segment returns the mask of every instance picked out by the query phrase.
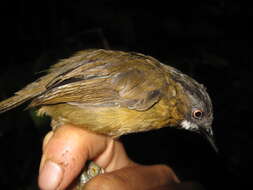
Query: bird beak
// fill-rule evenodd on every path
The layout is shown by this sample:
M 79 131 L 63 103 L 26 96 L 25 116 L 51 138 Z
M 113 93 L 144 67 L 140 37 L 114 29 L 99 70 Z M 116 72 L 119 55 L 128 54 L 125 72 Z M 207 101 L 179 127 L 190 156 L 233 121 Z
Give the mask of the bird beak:
M 218 153 L 218 149 L 215 143 L 213 132 L 211 127 L 205 128 L 207 127 L 199 127 L 200 134 L 204 136 L 208 141 L 211 145 L 215 151 L 217 153 Z

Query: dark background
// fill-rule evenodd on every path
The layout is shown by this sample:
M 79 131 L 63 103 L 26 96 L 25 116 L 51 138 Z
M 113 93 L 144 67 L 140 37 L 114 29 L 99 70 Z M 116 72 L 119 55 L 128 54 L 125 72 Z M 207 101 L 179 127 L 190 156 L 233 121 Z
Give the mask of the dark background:
M 252 56 L 249 40 L 251 36 L 249 28 L 252 27 L 252 7 L 248 4 L 243 4 L 238 0 L 233 2 L 221 0 L 195 2 L 173 1 L 152 1 L 138 4 L 134 1 L 116 1 L 112 0 L 88 1 L 70 1 L 66 0 L 56 1 L 43 0 L 31 1 L 19 0 L 1 4 L 1 32 L 1 59 L 0 82 L 0 100 L 5 99 L 28 83 L 41 76 L 40 72 L 59 59 L 70 56 L 74 51 L 89 48 L 107 48 L 141 52 L 155 57 L 164 63 L 172 65 L 193 77 L 206 86 L 213 100 L 215 116 L 214 127 L 219 154 L 217 155 L 203 138 L 190 132 L 168 128 L 150 132 L 125 136 L 122 139 L 131 158 L 140 163 L 146 164 L 165 163 L 169 165 L 174 169 L 181 179 L 198 181 L 208 189 L 220 189 L 224 188 L 239 189 L 251 181 L 250 165 L 253 160 L 251 155 L 253 142 L 252 137 L 252 116 L 250 103 L 252 96 L 252 72 L 251 68 Z M 50 130 L 48 119 L 40 119 L 34 116 L 34 111 L 23 111 L 25 105 L 0 116 L 1 125 L 0 132 L 0 189 L 11 189 L 30 190 L 37 189 L 37 176 L 43 136 Z

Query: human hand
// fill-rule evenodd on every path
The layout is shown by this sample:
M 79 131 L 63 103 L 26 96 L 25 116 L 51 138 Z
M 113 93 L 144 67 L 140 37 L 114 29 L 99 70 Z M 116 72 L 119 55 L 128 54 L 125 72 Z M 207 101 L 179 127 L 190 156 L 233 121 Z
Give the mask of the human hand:
M 164 165 L 143 166 L 133 162 L 133 161 L 128 158 L 122 144 L 118 141 L 106 136 L 94 134 L 73 126 L 67 125 L 58 128 L 56 131 L 48 133 L 44 140 L 43 147 L 43 155 L 41 161 L 39 179 L 39 187 L 44 190 L 66 189 L 68 187 L 74 188 L 74 183 L 75 179 L 81 171 L 84 165 L 87 160 L 93 160 L 98 165 L 105 169 L 105 173 L 94 178 L 85 185 L 85 190 L 95 189 L 98 190 L 107 190 L 111 189 L 124 190 L 144 190 L 148 189 L 161 190 L 166 190 L 168 189 L 175 190 L 185 184 L 180 183 L 174 172 L 168 167 Z

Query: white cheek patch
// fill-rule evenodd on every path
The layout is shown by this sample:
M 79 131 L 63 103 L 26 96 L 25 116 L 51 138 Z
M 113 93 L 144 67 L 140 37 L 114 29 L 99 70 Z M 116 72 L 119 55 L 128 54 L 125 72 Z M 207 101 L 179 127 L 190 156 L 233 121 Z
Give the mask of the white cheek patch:
M 189 121 L 185 120 L 184 119 L 181 123 L 182 128 L 183 128 L 187 130 L 194 130 L 198 129 L 198 126 L 195 124 Z

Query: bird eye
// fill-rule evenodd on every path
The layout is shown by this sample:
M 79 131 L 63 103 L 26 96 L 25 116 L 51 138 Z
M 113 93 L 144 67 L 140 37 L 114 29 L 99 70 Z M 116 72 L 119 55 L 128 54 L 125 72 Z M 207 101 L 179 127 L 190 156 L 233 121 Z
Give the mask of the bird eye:
M 192 114 L 195 119 L 201 119 L 203 115 L 203 111 L 198 109 L 196 110 L 194 110 Z

